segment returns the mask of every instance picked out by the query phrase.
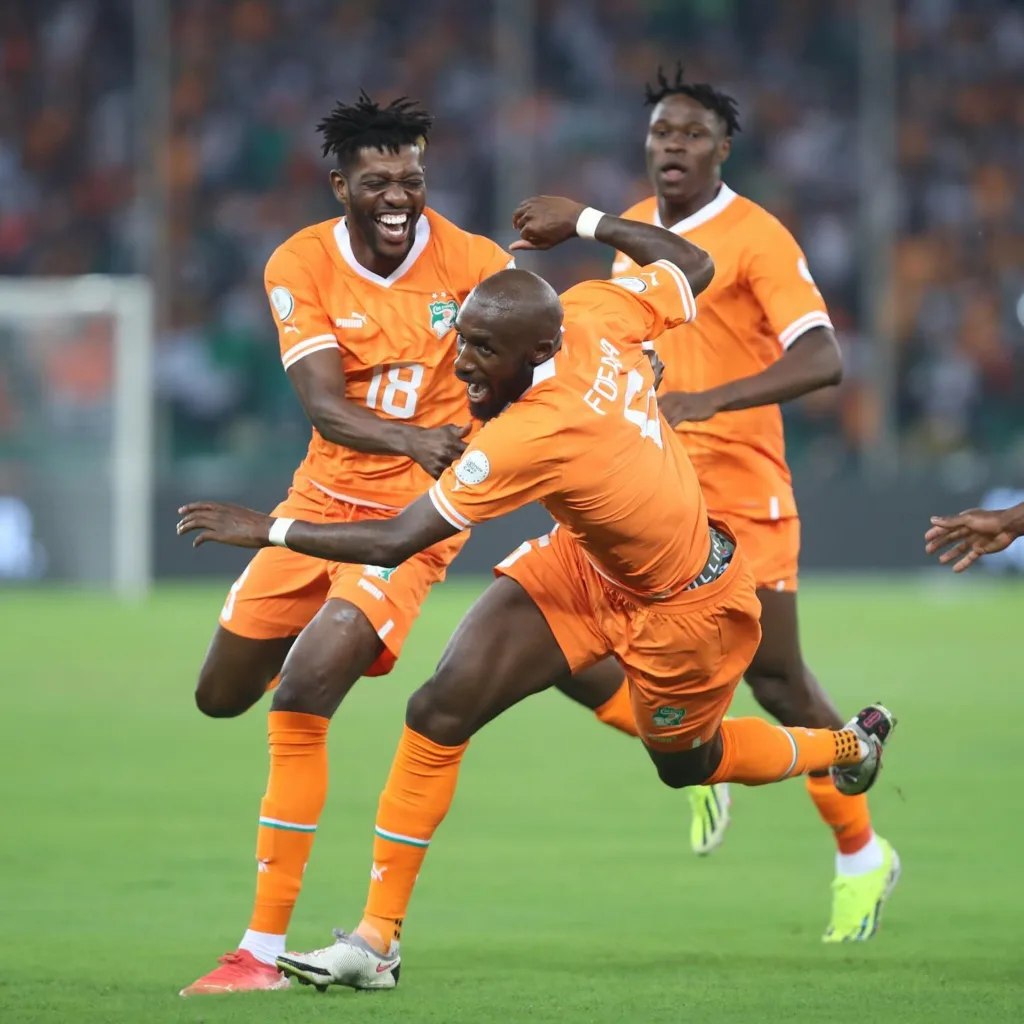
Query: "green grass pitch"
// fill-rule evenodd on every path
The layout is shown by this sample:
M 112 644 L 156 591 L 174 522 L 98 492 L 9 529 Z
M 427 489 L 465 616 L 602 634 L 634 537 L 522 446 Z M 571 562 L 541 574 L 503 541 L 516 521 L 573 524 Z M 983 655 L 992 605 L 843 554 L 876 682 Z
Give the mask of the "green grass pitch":
M 392 994 L 288 992 L 182 1000 L 176 993 L 236 943 L 247 923 L 254 877 L 255 821 L 265 778 L 264 716 L 259 709 L 235 721 L 206 721 L 194 709 L 190 690 L 223 596 L 222 588 L 163 589 L 141 608 L 120 607 L 105 598 L 58 591 L 9 592 L 0 598 L 4 661 L 0 868 L 0 1021 L 10 1024 L 289 1022 L 719 1022 L 995 1022 L 1024 1020 L 1024 887 L 1021 883 L 1024 681 L 1021 677 L 1024 592 L 1019 587 L 945 578 L 929 582 L 809 582 L 802 593 L 803 636 L 809 659 L 845 710 L 882 697 L 902 719 L 873 802 L 876 824 L 901 852 L 905 871 L 876 940 L 860 947 L 823 947 L 819 940 L 828 907 L 833 847 L 798 782 L 736 793 L 733 825 L 720 852 L 699 861 L 688 852 L 686 799 L 660 786 L 639 747 L 555 694 L 530 699 L 483 732 L 469 749 L 453 811 L 436 837 L 406 924 L 402 985 Z M 376 801 L 398 736 L 405 697 L 428 673 L 478 583 L 451 583 L 434 594 L 393 677 L 363 682 L 343 707 L 331 732 L 332 786 L 289 942 L 300 950 L 329 941 L 331 926 L 353 926 L 365 895 Z

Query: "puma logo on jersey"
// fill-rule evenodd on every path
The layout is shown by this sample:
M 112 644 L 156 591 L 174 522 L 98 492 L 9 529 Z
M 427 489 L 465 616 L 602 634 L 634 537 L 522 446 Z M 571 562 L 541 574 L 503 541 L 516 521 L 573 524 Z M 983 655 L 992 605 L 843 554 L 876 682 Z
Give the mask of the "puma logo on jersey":
M 335 318 L 335 326 L 347 329 L 360 329 L 366 326 L 368 316 L 354 311 L 346 318 Z

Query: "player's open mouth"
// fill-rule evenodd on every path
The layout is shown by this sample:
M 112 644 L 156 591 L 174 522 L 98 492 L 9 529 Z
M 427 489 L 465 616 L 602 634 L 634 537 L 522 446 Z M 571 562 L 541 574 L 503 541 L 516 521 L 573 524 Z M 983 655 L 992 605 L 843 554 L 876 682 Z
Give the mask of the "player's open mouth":
M 467 391 L 469 401 L 474 404 L 481 404 L 485 402 L 490 398 L 491 392 L 487 385 L 476 383 L 469 383 Z
M 677 163 L 667 163 L 660 168 L 659 173 L 663 180 L 670 182 L 677 182 L 682 180 L 688 173 L 688 169 L 682 165 Z
M 402 242 L 407 238 L 411 221 L 411 217 L 408 211 L 386 212 L 375 217 L 375 222 L 381 235 L 387 240 L 393 242 Z

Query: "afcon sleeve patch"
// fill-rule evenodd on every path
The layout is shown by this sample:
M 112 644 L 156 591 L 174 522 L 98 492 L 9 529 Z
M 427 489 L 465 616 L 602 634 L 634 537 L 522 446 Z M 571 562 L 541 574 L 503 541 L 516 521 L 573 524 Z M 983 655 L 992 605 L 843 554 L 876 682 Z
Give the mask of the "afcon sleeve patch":
M 612 282 L 634 293 L 642 293 L 646 291 L 648 286 L 641 278 L 635 277 L 625 277 L 621 278 L 614 278 Z
M 490 470 L 489 460 L 484 452 L 477 450 L 473 450 L 466 453 L 455 467 L 454 473 L 458 481 L 467 486 L 472 486 L 483 482 L 489 476 Z
M 294 310 L 295 303 L 292 295 L 289 290 L 280 286 L 272 288 L 269 298 L 272 305 L 279 319 L 283 322 L 289 318 Z

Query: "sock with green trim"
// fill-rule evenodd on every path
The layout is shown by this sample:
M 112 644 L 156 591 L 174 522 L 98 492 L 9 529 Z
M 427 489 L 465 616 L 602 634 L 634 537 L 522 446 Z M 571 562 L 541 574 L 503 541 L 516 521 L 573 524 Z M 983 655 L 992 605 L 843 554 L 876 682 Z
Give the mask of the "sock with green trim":
M 261 804 L 256 854 L 258 866 L 255 905 L 246 938 L 255 934 L 262 939 L 251 952 L 260 960 L 279 944 L 271 938 L 279 935 L 281 948 L 299 892 L 327 791 L 328 765 L 326 742 L 329 720 L 319 716 L 295 712 L 271 711 L 268 717 L 270 772 L 266 793 Z
M 461 760 L 469 742 L 453 747 L 441 746 L 405 726 L 386 786 L 380 798 L 376 823 L 370 886 L 364 917 L 355 931 L 383 955 L 401 938 L 401 928 L 422 862 L 434 832 L 447 813 L 455 793 Z

